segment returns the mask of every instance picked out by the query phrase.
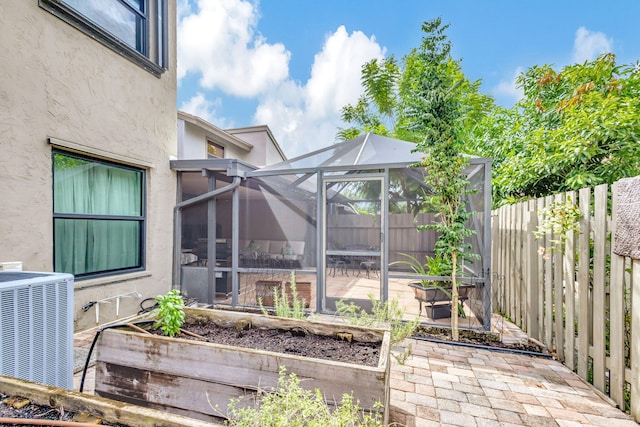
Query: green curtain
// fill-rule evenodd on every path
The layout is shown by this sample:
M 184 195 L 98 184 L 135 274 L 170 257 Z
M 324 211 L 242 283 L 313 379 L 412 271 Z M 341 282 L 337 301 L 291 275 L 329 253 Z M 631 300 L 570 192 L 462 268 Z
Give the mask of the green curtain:
M 55 247 L 55 270 L 76 275 L 137 267 L 141 265 L 140 252 L 142 204 L 142 172 L 69 156 L 59 153 L 54 153 L 54 213 L 58 216 L 54 219 Z M 125 217 L 121 219 L 99 218 L 91 218 L 97 215 L 109 215 Z M 80 214 L 82 218 L 60 218 L 65 214 Z

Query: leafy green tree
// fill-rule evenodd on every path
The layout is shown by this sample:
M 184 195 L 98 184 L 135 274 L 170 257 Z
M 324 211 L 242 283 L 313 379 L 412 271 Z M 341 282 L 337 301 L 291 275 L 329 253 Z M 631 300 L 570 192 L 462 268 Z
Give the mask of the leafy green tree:
M 364 132 L 373 132 L 417 143 L 416 150 L 425 154 L 422 164 L 426 171 L 425 185 L 417 185 L 400 177 L 390 186 L 396 194 L 415 201 L 408 206 L 412 213 L 428 210 L 438 214 L 438 222 L 417 227 L 434 230 L 440 234 L 434 250 L 439 257 L 452 265 L 452 302 L 454 307 L 458 305 L 457 264 L 471 255 L 464 240 L 474 232 L 465 226 L 470 215 L 467 211 L 465 199 L 468 183 L 462 175 L 468 159 L 463 155 L 466 140 L 475 133 L 475 127 L 494 106 L 491 98 L 479 92 L 480 81 L 471 82 L 462 74 L 461 61 L 451 57 L 451 44 L 446 34 L 449 25 L 444 25 L 439 17 L 424 23 L 422 27 L 424 34 L 421 44 L 404 57 L 401 66 L 392 55 L 382 61 L 374 60 L 363 66 L 362 75 L 363 94 L 355 105 L 346 105 L 342 111 L 342 119 L 353 126 L 339 131 L 338 139 L 352 138 Z M 458 311 L 453 309 L 452 324 L 454 339 L 458 338 Z M 425 187 L 431 190 L 425 193 Z
M 342 141 L 354 138 L 363 133 L 369 132 L 385 136 L 394 136 L 396 124 L 395 119 L 397 104 L 397 86 L 400 73 L 400 68 L 394 56 L 392 55 L 382 60 L 373 59 L 362 66 L 362 73 L 361 80 L 364 92 L 359 98 L 355 105 L 349 104 L 342 108 L 341 115 L 341 120 L 354 126 L 339 130 L 337 138 Z
M 462 154 L 465 131 L 463 127 L 464 117 L 463 102 L 456 90 L 466 81 L 461 73 L 453 72 L 456 63 L 451 56 L 451 45 L 445 33 L 449 25 L 442 25 L 440 18 L 424 23 L 422 29 L 425 34 L 421 46 L 412 53 L 406 74 L 400 85 L 402 96 L 401 108 L 406 121 L 404 125 L 409 132 L 422 138 L 416 145 L 416 150 L 425 154 L 421 163 L 426 170 L 425 183 L 432 188 L 433 194 L 427 201 L 428 208 L 436 212 L 438 223 L 419 225 L 418 229 L 435 230 L 439 234 L 434 253 L 451 264 L 452 296 L 452 307 L 458 307 L 457 270 L 458 262 L 470 256 L 465 239 L 474 232 L 465 226 L 470 216 L 466 208 L 465 196 L 467 192 L 468 182 L 462 174 L 468 159 Z M 458 310 L 452 310 L 452 338 L 458 341 Z
M 392 55 L 381 60 L 373 59 L 362 66 L 361 79 L 363 93 L 355 104 L 346 105 L 341 112 L 341 120 L 351 127 L 339 129 L 337 140 L 347 140 L 368 132 L 414 142 L 422 140 L 423 136 L 408 129 L 407 124 L 412 120 L 401 107 L 405 99 L 411 95 L 416 86 L 424 68 L 431 65 L 424 62 L 425 57 L 419 53 L 419 49 L 414 49 L 400 62 Z M 448 56 L 444 71 L 457 82 L 456 86 L 449 88 L 452 97 L 460 101 L 462 114 L 459 119 L 459 126 L 470 131 L 493 106 L 492 98 L 479 92 L 481 82 L 479 80 L 471 82 L 462 73 L 461 62 Z M 441 18 L 436 18 L 424 24 L 442 26 Z M 438 36 L 446 40 L 446 35 L 443 33 Z
M 363 65 L 361 78 L 363 93 L 355 104 L 347 105 L 342 109 L 342 120 L 352 126 L 338 130 L 337 140 L 347 140 L 368 132 L 414 142 L 422 141 L 424 137 L 419 130 L 409 128 L 415 118 L 411 116 L 412 112 L 404 107 L 419 85 L 425 70 L 432 66 L 420 52 L 422 48 L 410 51 L 400 63 L 392 54 L 382 60 L 375 59 Z M 445 63 L 441 70 L 446 74 L 448 79 L 457 82 L 448 88 L 451 97 L 459 102 L 461 114 L 457 120 L 461 135 L 471 132 L 476 125 L 493 106 L 493 99 L 479 92 L 480 80 L 471 82 L 462 74 L 461 61 L 455 60 L 447 53 Z M 390 209 L 394 212 L 409 212 L 415 215 L 422 210 L 426 194 L 424 186 L 405 175 L 400 174 L 393 177 L 390 183 Z M 436 18 L 424 24 L 435 27 L 444 27 L 439 37 L 446 41 L 445 29 L 440 18 Z M 423 30 L 429 30 L 423 25 Z
M 518 78 L 517 82 L 524 92 L 524 97 L 511 109 L 496 108 L 492 113 L 484 117 L 481 123 L 474 131 L 473 145 L 477 154 L 493 158 L 493 180 L 494 202 L 497 205 L 579 188 L 614 182 L 620 178 L 637 175 L 640 170 L 640 72 L 639 66 L 617 65 L 613 54 L 605 54 L 592 61 L 567 66 L 558 72 L 548 65 L 531 67 Z

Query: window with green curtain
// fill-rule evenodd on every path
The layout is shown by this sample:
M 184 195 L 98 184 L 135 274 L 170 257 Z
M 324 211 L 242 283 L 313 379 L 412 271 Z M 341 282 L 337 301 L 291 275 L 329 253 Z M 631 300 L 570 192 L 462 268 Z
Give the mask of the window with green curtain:
M 143 269 L 144 247 L 144 170 L 84 157 L 75 154 L 53 151 L 54 205 L 54 268 L 56 272 L 66 272 L 80 277 Z

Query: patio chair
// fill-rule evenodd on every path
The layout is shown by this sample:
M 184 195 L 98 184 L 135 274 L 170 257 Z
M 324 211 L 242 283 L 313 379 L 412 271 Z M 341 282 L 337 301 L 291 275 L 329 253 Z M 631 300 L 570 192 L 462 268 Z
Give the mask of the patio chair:
M 339 269 L 344 276 L 345 274 L 348 278 L 348 274 L 347 265 L 348 261 L 343 258 L 339 257 L 328 257 L 328 265 L 330 270 L 329 274 L 335 277 L 336 269 Z

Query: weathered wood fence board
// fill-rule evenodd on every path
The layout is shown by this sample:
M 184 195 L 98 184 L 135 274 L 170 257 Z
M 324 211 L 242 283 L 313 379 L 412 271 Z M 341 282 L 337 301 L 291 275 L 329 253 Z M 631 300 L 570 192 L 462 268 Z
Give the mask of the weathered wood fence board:
M 630 388 L 632 397 L 631 402 L 631 414 L 637 421 L 640 420 L 640 329 L 640 310 L 631 310 L 632 315 L 631 318 L 631 363 L 630 363 L 632 375 L 630 380 L 631 384 Z M 634 260 L 632 263 L 632 277 L 631 300 L 636 302 L 640 301 L 640 260 Z
M 492 297 L 493 309 L 511 319 L 532 337 L 545 343 L 565 365 L 606 394 L 623 409 L 627 404 L 636 420 L 640 422 L 640 261 L 616 255 L 612 252 L 617 216 L 617 184 L 583 189 L 499 208 L 493 212 L 492 231 L 493 242 L 492 273 L 494 277 Z M 541 223 L 545 211 L 553 204 L 566 201 L 579 208 L 581 214 L 577 232 L 569 232 L 561 236 L 548 231 L 539 239 L 533 234 Z M 562 245 L 550 250 L 561 239 Z

